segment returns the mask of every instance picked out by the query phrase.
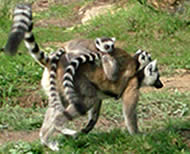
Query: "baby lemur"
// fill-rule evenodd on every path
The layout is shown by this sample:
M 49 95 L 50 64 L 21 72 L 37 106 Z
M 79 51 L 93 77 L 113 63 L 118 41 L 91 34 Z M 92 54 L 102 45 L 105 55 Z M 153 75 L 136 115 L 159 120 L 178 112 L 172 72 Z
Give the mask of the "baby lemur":
M 80 39 L 75 39 L 64 43 L 63 45 L 67 53 L 73 53 L 71 54 L 70 54 L 72 58 L 79 55 L 83 54 L 87 54 L 91 53 L 95 55 L 93 56 L 96 56 L 96 60 L 101 59 L 101 64 L 103 68 L 104 72 L 109 80 L 114 81 L 116 80 L 118 76 L 117 74 L 119 70 L 118 69 L 117 62 L 112 55 L 115 50 L 114 46 L 115 42 L 116 39 L 113 37 L 103 37 L 99 38 L 94 39 L 96 40 Z M 110 69 L 107 69 L 108 68 Z

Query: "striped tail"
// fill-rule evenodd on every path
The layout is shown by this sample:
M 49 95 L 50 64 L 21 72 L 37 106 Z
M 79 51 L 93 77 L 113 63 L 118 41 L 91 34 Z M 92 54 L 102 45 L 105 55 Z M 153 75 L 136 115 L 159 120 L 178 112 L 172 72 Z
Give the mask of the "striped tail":
M 50 61 L 50 82 L 49 97 L 49 106 L 55 108 L 56 110 L 60 110 L 64 109 L 62 104 L 61 101 L 59 94 L 56 87 L 57 87 L 56 83 L 56 79 L 57 67 L 58 62 L 63 54 L 65 53 L 64 49 L 61 48 L 57 50 L 55 54 Z
M 29 31 L 29 28 L 32 27 L 32 15 L 31 6 L 29 5 L 24 5 L 21 4 L 17 5 L 14 11 L 13 18 L 13 23 L 11 31 L 9 35 L 9 37 L 7 43 L 5 47 L 5 52 L 6 52 L 12 55 L 16 54 L 16 53 L 21 42 L 24 38 L 24 35 L 26 31 Z
M 40 65 L 45 66 L 49 61 L 49 57 L 42 51 L 40 51 L 39 47 L 35 40 L 35 38 L 32 32 L 33 27 L 32 16 L 32 11 L 31 6 L 24 4 L 21 4 L 17 5 L 14 11 L 13 23 L 11 33 L 10 31 L 9 37 L 7 43 L 5 47 L 5 52 L 12 54 L 14 54 L 16 53 L 21 42 L 23 40 L 28 50 L 31 55 Z
M 71 59 L 71 60 L 70 64 L 66 67 L 65 72 L 63 78 L 63 84 L 62 82 L 64 89 L 64 95 L 66 99 L 70 104 L 74 104 L 75 107 L 78 112 L 82 115 L 84 115 L 85 114 L 87 110 L 85 105 L 84 104 L 80 99 L 80 98 L 77 94 L 75 90 L 74 83 L 74 76 L 76 72 L 79 67 L 80 64 L 83 64 L 88 62 L 92 62 L 96 60 L 99 60 L 101 57 L 100 53 L 96 52 L 93 52 L 89 53 L 83 54 L 75 58 Z
M 57 87 L 56 81 L 57 75 L 56 77 L 57 72 L 57 68 L 58 62 L 63 54 L 65 53 L 64 49 L 61 48 L 59 49 L 55 52 L 55 55 L 51 58 L 50 63 L 50 81 L 49 98 L 49 102 L 48 106 L 53 108 L 57 111 L 59 111 L 64 114 L 64 116 L 69 120 L 73 120 L 72 115 L 69 115 L 71 114 L 67 112 L 62 104 L 62 102 L 60 98 L 60 96 L 56 87 Z

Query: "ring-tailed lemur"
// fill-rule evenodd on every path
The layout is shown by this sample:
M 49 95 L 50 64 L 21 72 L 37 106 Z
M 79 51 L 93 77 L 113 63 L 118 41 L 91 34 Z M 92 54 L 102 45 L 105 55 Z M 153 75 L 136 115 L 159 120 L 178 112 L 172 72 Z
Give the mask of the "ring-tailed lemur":
M 105 73 L 107 78 L 112 81 L 116 81 L 118 76 L 117 75 L 117 74 L 119 70 L 117 63 L 117 62 L 112 55 L 115 51 L 115 45 L 114 47 L 115 42 L 115 38 L 107 37 L 103 37 L 99 38 L 94 39 L 96 40 L 84 39 L 75 39 L 64 43 L 63 45 L 66 50 L 67 53 L 72 53 L 72 59 L 74 54 L 74 56 L 76 56 L 84 54 L 88 54 L 93 52 L 94 56 L 96 53 L 96 58 L 102 59 L 101 60 L 101 64 Z
M 143 69 L 148 63 L 152 61 L 150 53 L 147 52 L 143 50 L 139 49 L 138 49 L 133 57 L 135 58 L 137 65 L 136 69 L 138 70 L 136 71 L 139 71 Z M 126 87 L 128 81 L 127 79 L 125 84 L 123 84 L 123 89 L 122 87 L 123 91 L 122 89 L 120 95 L 118 95 L 118 98 L 120 98 Z M 128 73 L 131 74 L 131 73 L 132 72 Z
M 137 121 L 135 109 L 138 101 L 139 91 L 139 87 L 143 84 L 141 83 L 151 86 L 155 86 L 156 88 L 160 88 L 163 86 L 159 78 L 158 70 L 156 67 L 156 61 L 151 62 L 141 71 L 137 73 L 137 64 L 134 58 L 128 55 L 124 50 L 117 48 L 113 55 L 119 63 L 120 68 L 118 74 L 118 78 L 116 82 L 110 82 L 106 76 L 102 67 L 95 66 L 92 70 L 92 65 L 84 64 L 86 65 L 81 65 L 77 72 L 78 75 L 75 81 L 79 86 L 77 92 L 83 96 L 83 97 L 88 99 L 84 101 L 86 106 L 87 104 L 89 109 L 94 107 L 93 105 L 99 102 L 94 100 L 97 98 L 95 92 L 102 92 L 109 91 L 114 94 L 118 95 L 120 93 L 122 86 L 125 81 L 127 77 L 128 72 L 134 72 L 135 75 L 130 79 L 122 95 L 123 109 L 124 116 L 126 124 L 128 129 L 131 134 L 138 132 Z M 55 110 L 55 108 L 50 106 L 46 112 L 44 120 L 42 127 L 40 131 L 40 138 L 42 143 L 46 145 L 53 150 L 58 150 L 58 144 L 48 141 L 49 136 L 51 136 L 56 130 L 64 134 L 66 132 L 71 134 L 76 133 L 65 128 L 65 124 L 67 121 L 79 116 L 80 115 L 73 104 L 69 104 L 64 110 L 68 115 L 68 116 L 59 110 Z M 57 67 L 57 81 L 62 80 L 64 73 L 65 67 L 59 63 L 63 63 L 65 62 L 59 59 Z M 43 75 L 43 81 L 50 85 L 50 72 L 48 66 L 46 70 L 48 75 Z M 89 100 L 94 98 L 92 105 L 93 106 L 89 105 Z M 65 54 L 60 57 L 63 58 L 68 54 Z M 59 93 L 62 93 L 62 91 L 58 90 Z M 60 85 L 59 88 L 63 88 Z M 98 98 L 103 99 L 98 96 Z M 50 90 L 49 89 L 44 90 Z
M 123 107 L 123 111 L 126 125 L 131 135 L 138 132 L 137 121 L 135 109 L 138 101 L 139 92 L 139 88 L 144 85 L 153 86 L 157 88 L 161 88 L 163 86 L 159 78 L 159 74 L 158 70 L 156 66 L 156 60 L 152 61 L 146 66 L 141 70 L 137 72 L 135 76 L 130 79 L 127 86 L 122 95 Z M 57 112 L 57 116 L 52 117 L 53 111 L 50 109 L 47 110 L 45 117 L 45 119 L 50 119 L 48 120 L 44 120 L 43 127 L 41 128 L 40 135 L 41 141 L 53 150 L 58 150 L 58 145 L 48 141 L 49 137 L 56 131 L 60 132 L 67 135 L 76 136 L 78 132 L 66 128 L 66 122 L 73 120 L 81 114 L 70 104 L 66 109 L 69 115 L 69 118 L 65 116 L 61 115 Z M 86 64 L 79 67 L 77 73 L 77 77 L 74 83 L 79 83 L 77 84 L 82 85 L 77 88 L 77 94 L 83 92 L 82 94 L 84 98 L 88 95 L 92 87 L 87 87 L 89 88 L 83 87 L 83 82 L 88 81 L 94 83 L 90 86 L 96 85 L 95 87 L 97 92 L 103 92 L 106 90 L 110 90 L 114 94 L 118 95 L 121 88 L 122 82 L 115 82 L 110 83 L 107 79 L 102 81 L 106 84 L 100 84 L 100 76 L 102 80 L 104 76 L 102 68 L 97 67 L 95 71 L 92 71 L 91 66 Z M 84 105 L 88 105 L 87 110 L 90 110 L 92 114 L 89 120 L 89 122 L 85 129 L 81 131 L 86 133 L 90 131 L 96 123 L 98 118 L 101 105 L 101 101 L 95 101 L 91 102 L 87 100 L 84 101 Z M 101 100 L 105 99 L 99 95 L 91 97 L 87 98 L 89 99 L 99 97 Z M 63 78 L 64 71 L 62 71 L 58 80 Z M 128 64 L 126 60 L 122 68 Z M 82 79 L 81 76 L 84 76 L 88 78 Z M 50 126 L 49 122 L 51 118 L 52 122 Z M 122 77 L 120 75 L 120 80 L 122 81 Z M 47 78 L 47 76 L 43 76 L 43 78 Z M 59 67 L 59 69 L 65 69 L 63 68 Z M 133 59 L 134 63 L 135 65 L 135 61 Z M 95 79 L 92 79 L 92 75 L 93 77 Z M 119 73 L 123 74 L 122 72 Z

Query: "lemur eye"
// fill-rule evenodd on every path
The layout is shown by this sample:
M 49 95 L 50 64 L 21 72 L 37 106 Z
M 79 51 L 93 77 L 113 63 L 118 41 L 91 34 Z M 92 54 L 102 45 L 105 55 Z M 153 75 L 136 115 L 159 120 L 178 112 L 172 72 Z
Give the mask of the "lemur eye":
M 104 45 L 104 47 L 107 51 L 110 47 L 109 45 Z
M 111 48 L 114 49 L 114 45 L 112 43 Z
M 143 54 L 142 56 L 142 60 L 145 60 L 145 56 Z

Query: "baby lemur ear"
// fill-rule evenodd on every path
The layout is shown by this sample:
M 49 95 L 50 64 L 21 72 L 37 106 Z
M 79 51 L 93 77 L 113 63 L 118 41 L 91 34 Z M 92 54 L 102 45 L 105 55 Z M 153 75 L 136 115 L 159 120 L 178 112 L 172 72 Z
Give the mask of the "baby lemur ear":
M 136 55 L 137 55 L 143 52 L 141 49 L 138 49 L 135 54 Z
M 100 45 L 101 39 L 102 38 L 96 38 L 95 40 L 95 44 Z
M 117 40 L 115 39 L 117 38 L 113 37 L 110 39 L 114 42 Z

